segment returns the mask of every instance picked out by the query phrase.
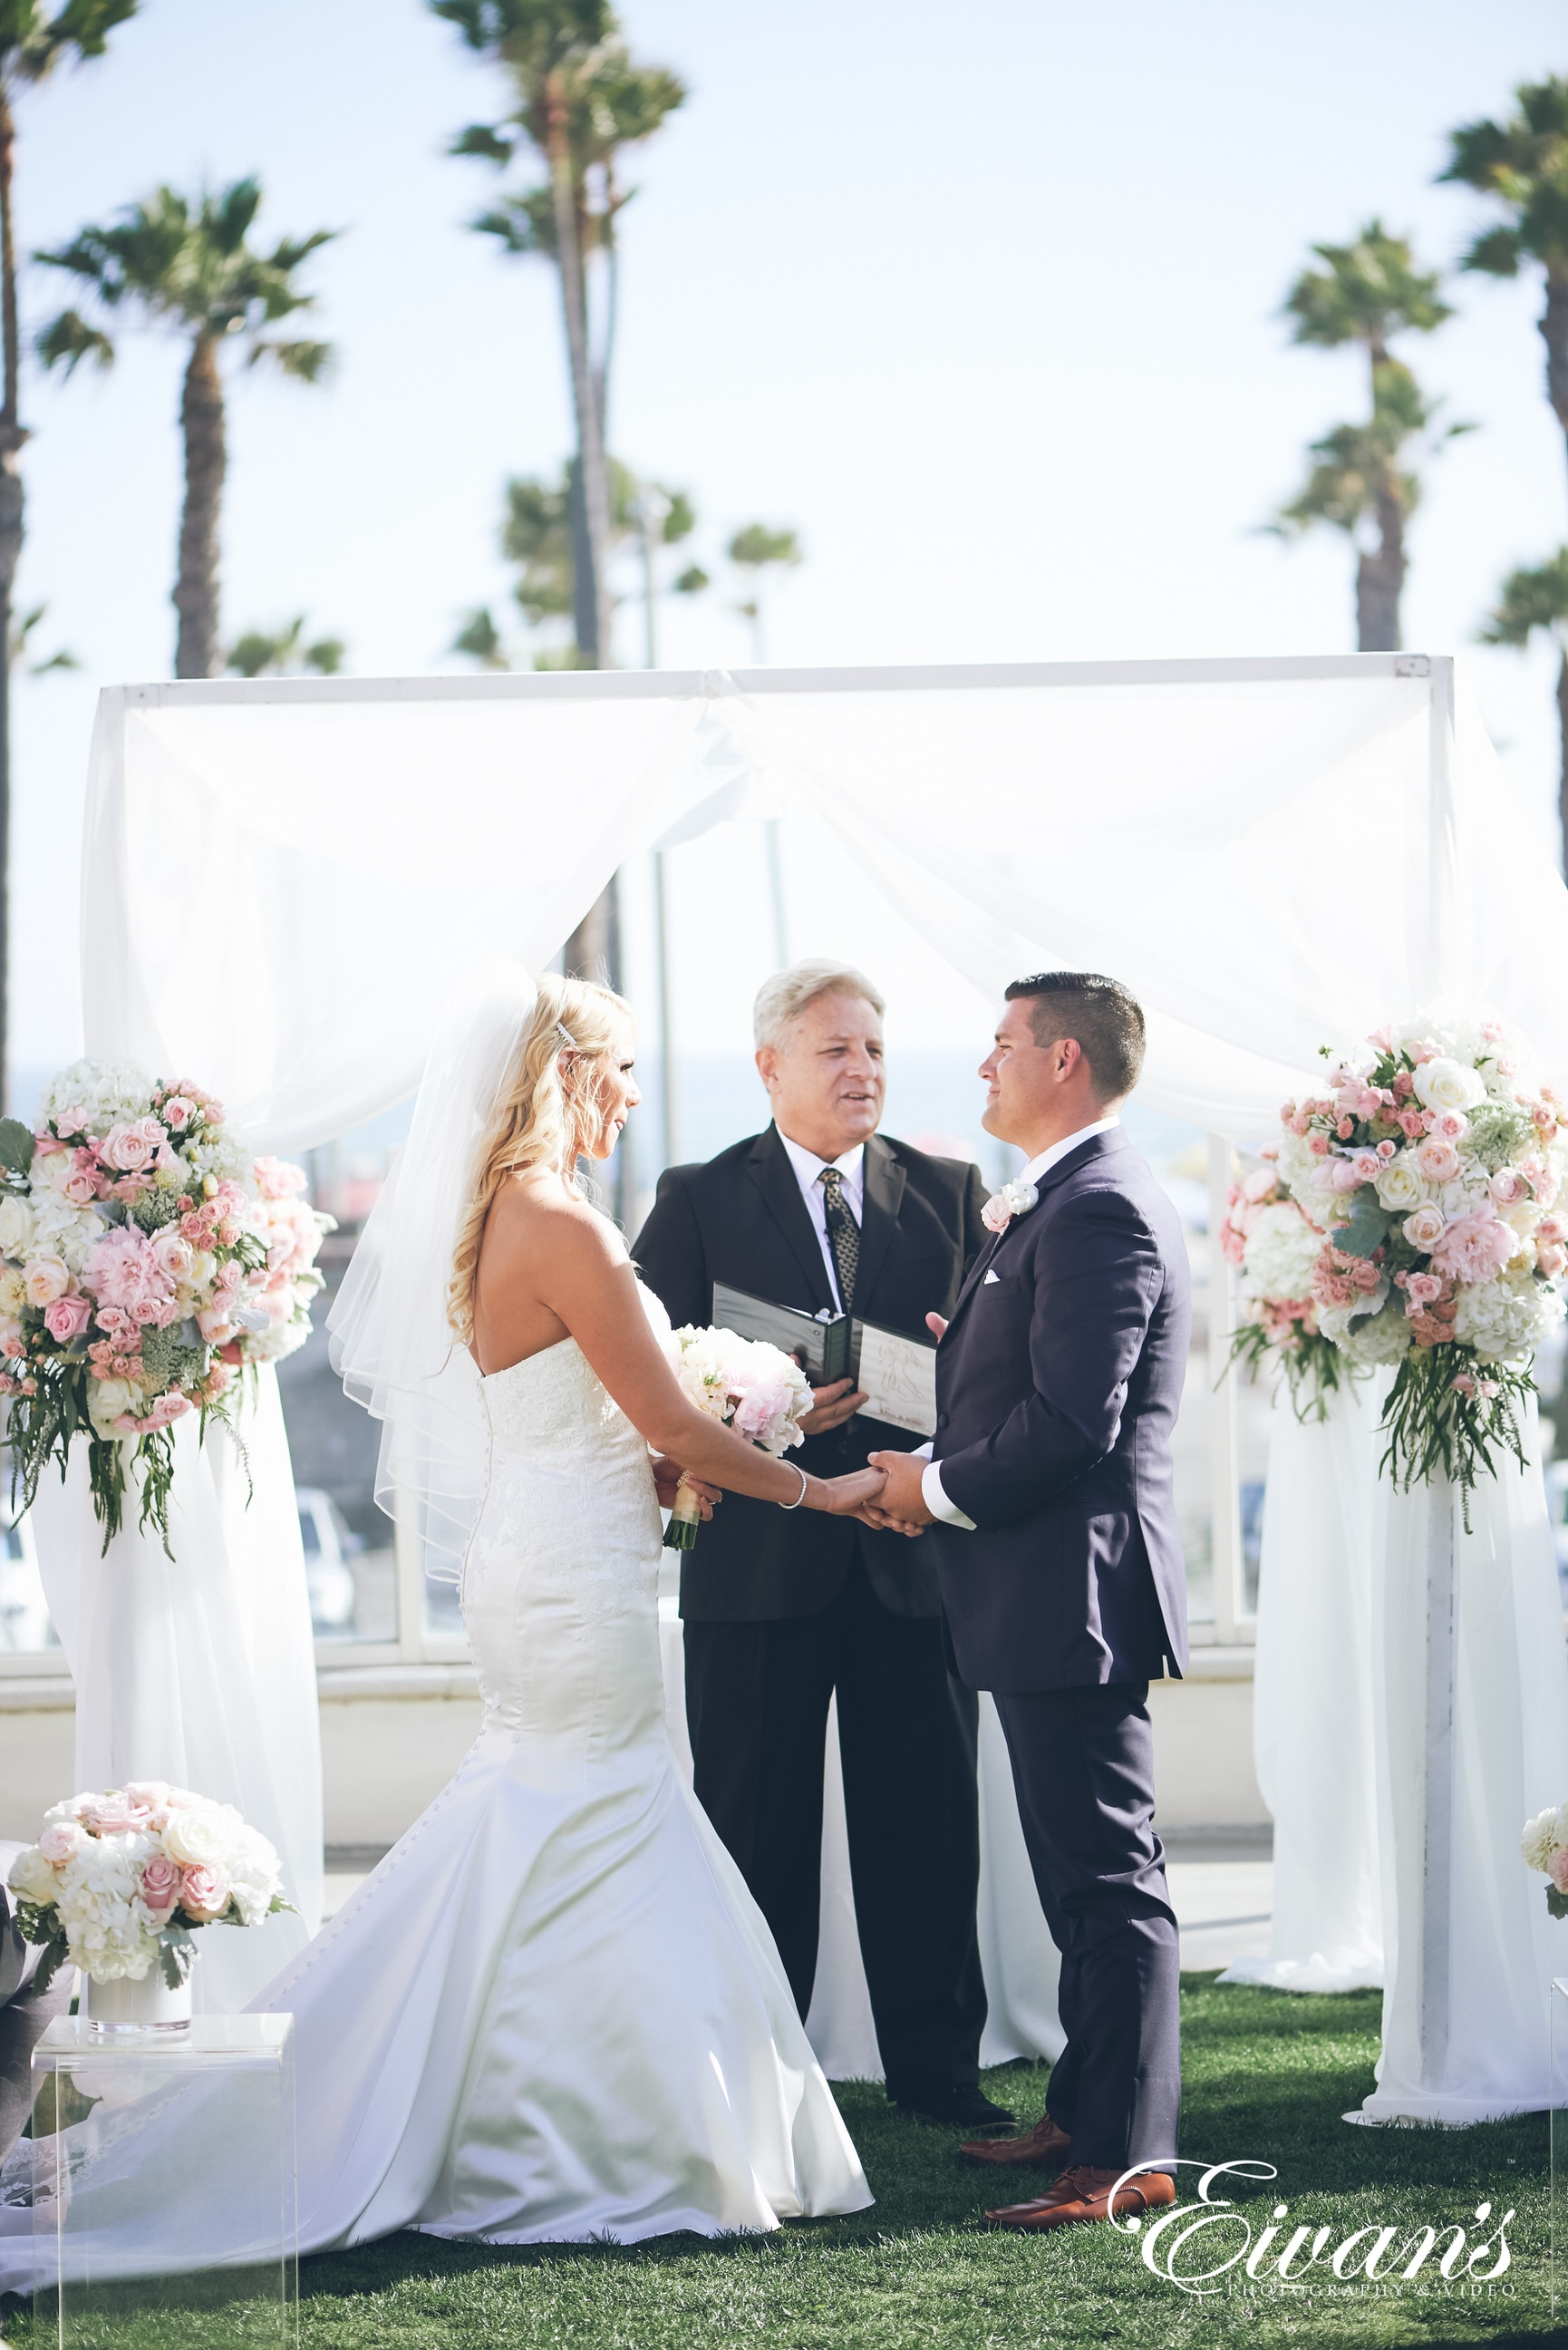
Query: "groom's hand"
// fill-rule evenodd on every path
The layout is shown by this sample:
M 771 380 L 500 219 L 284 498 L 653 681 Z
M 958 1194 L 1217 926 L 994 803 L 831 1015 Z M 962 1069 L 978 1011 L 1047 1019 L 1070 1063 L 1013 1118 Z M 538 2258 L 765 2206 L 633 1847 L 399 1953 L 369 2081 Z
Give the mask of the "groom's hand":
M 883 1471 L 887 1482 L 876 1503 L 863 1513 L 867 1522 L 877 1527 L 914 1534 L 931 1522 L 931 1513 L 926 1505 L 921 1486 L 926 1463 L 924 1457 L 898 1451 L 884 1451 L 871 1455 L 867 1465 Z

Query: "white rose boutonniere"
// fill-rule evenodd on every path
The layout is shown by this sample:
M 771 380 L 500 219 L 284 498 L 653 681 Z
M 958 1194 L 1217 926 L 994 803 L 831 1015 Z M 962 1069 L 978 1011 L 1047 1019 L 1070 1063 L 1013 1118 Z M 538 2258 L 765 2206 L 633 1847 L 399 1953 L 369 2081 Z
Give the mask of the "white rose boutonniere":
M 1002 1233 L 1013 1219 L 1033 1210 L 1038 1200 L 1037 1188 L 1030 1183 L 1015 1181 L 1004 1185 L 988 1199 L 981 1211 L 982 1222 L 992 1233 Z

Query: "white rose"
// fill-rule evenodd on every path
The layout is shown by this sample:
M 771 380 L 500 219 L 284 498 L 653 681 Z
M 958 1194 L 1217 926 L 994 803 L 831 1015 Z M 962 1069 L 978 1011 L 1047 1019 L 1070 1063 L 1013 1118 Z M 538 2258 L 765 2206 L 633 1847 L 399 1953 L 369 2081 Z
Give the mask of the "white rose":
M 117 1378 L 88 1382 L 88 1409 L 95 1429 L 101 1433 L 115 1434 L 113 1423 L 118 1418 L 130 1411 L 140 1399 L 140 1390 L 125 1380 Z
M 1392 1213 L 1405 1215 L 1422 1204 L 1428 1196 L 1427 1188 L 1407 1153 L 1402 1153 L 1388 1162 L 1377 1178 L 1375 1187 L 1380 1204 Z
M 49 1904 L 56 1900 L 59 1887 L 59 1881 L 53 1866 L 36 1846 L 23 1848 L 13 1862 L 8 1879 L 11 1888 L 26 1900 L 40 1904 Z
M 232 1825 L 222 1806 L 201 1802 L 172 1811 L 163 1832 L 163 1844 L 170 1856 L 183 1866 L 210 1865 L 225 1861 L 233 1837 Z
M 19 1269 L 6 1264 L 0 1272 L 0 1315 L 14 1320 L 19 1317 L 28 1301 L 25 1280 Z
M 1562 1840 L 1559 1832 L 1559 1812 L 1557 1807 L 1551 1807 L 1540 1813 L 1527 1823 L 1521 1834 L 1521 1849 L 1527 1866 L 1544 1874 L 1547 1870 L 1551 1857 Z
M 0 1194 L 0 1254 L 19 1261 L 26 1255 L 31 1245 L 33 1228 L 33 1216 L 27 1202 L 14 1193 Z
M 1412 1074 L 1415 1094 L 1426 1108 L 1467 1110 L 1483 1099 L 1486 1087 L 1478 1073 L 1457 1060 L 1443 1055 L 1420 1064 Z

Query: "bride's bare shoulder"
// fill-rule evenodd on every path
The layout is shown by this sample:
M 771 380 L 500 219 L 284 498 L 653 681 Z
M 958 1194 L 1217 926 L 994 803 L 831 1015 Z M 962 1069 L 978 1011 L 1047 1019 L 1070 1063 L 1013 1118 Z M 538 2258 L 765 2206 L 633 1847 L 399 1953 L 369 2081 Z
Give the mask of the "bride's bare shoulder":
M 626 1259 L 626 1248 L 615 1225 L 578 1194 L 566 1189 L 554 1171 L 535 1168 L 515 1174 L 499 1187 L 492 1204 L 485 1237 L 507 1252 L 564 1253 L 579 1261 L 595 1257 L 618 1262 Z

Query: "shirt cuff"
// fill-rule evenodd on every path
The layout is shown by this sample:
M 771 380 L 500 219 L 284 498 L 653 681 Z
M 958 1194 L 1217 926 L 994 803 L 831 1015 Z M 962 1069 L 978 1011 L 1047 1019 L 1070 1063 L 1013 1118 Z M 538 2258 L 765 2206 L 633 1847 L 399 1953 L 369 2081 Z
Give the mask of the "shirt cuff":
M 941 1481 L 940 1464 L 929 1461 L 922 1477 L 922 1498 L 933 1518 L 962 1530 L 976 1531 L 975 1522 L 956 1506 L 946 1494 Z

